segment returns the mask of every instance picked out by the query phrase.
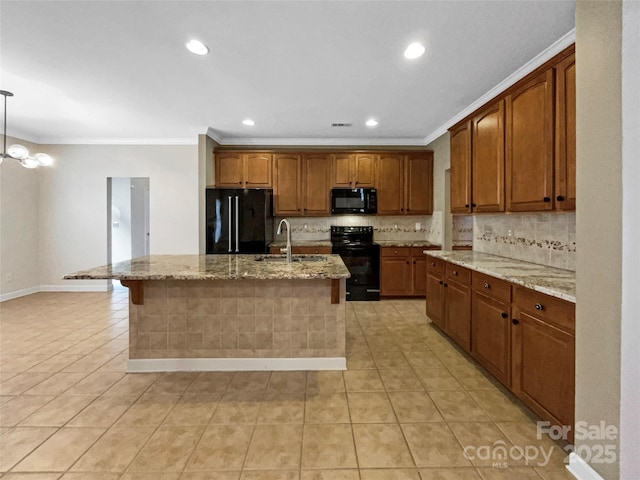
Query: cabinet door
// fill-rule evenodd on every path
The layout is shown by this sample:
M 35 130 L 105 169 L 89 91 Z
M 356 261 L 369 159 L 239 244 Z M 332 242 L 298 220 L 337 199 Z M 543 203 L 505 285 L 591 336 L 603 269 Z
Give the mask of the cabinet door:
M 506 211 L 546 211 L 552 209 L 554 167 L 553 163 L 554 147 L 554 132 L 553 128 L 554 110 L 554 70 L 549 69 L 523 85 L 506 98 Z
M 348 154 L 334 154 L 332 157 L 332 187 L 351 187 L 353 174 L 352 169 L 352 155 Z
M 451 164 L 450 179 L 450 183 L 451 213 L 471 213 L 471 126 L 469 121 L 450 131 L 450 160 Z
M 293 154 L 276 154 L 274 162 L 275 166 L 276 178 L 274 194 L 274 211 L 276 215 L 287 216 L 298 215 L 302 215 L 301 196 L 300 188 L 301 184 L 301 169 L 300 156 Z
M 556 67 L 556 145 L 555 208 L 559 210 L 575 210 L 576 198 L 576 98 L 575 55 L 574 54 L 559 63 Z
M 235 152 L 221 152 L 215 154 L 215 184 L 217 187 L 236 188 L 241 188 L 243 185 L 243 154 Z
M 509 316 L 509 304 L 494 299 L 473 290 L 472 295 L 471 322 L 472 328 L 472 354 L 474 358 L 501 382 L 510 387 L 510 375 L 511 343 L 510 339 L 511 323 Z
M 328 154 L 310 154 L 303 156 L 302 162 L 303 206 L 303 214 L 313 216 L 330 216 L 330 182 L 331 160 Z
M 354 174 L 354 187 L 375 187 L 375 159 L 373 154 L 356 154 L 354 158 L 354 166 L 353 170 Z
M 444 296 L 443 275 L 428 271 L 426 279 L 426 314 L 434 324 L 444 331 Z
M 402 155 L 398 154 L 381 154 L 377 160 L 377 176 L 379 180 L 377 190 L 377 213 L 383 215 L 401 215 L 404 211 L 404 159 Z
M 514 320 L 519 323 L 512 325 L 512 381 L 513 391 L 527 404 L 542 417 L 565 425 L 574 425 L 575 370 L 575 340 L 574 336 L 514 307 Z
M 416 215 L 431 215 L 433 211 L 433 152 L 424 152 L 420 154 L 411 154 L 407 155 L 405 165 L 405 187 L 406 191 L 405 210 L 405 214 Z M 383 179 L 379 175 L 378 182 Z
M 470 291 L 469 287 L 458 283 L 445 280 L 445 332 L 460 346 L 466 351 L 469 352 L 471 348 L 471 330 Z
M 403 296 L 411 293 L 411 270 L 409 257 L 381 257 L 380 268 L 380 294 L 384 296 Z
M 272 186 L 272 155 L 263 153 L 250 153 L 246 155 L 245 161 L 246 169 L 246 188 L 268 188 Z
M 504 101 L 500 100 L 490 106 L 474 117 L 472 123 L 473 127 L 472 154 L 472 211 L 477 212 L 504 212 Z
M 426 295 L 426 255 L 417 255 L 413 257 L 413 277 L 412 282 L 413 290 L 413 294 L 421 297 Z

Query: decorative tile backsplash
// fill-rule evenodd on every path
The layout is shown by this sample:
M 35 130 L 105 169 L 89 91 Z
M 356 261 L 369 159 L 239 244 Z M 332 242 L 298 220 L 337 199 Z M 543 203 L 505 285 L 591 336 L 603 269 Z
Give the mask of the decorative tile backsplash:
M 473 247 L 475 251 L 493 254 L 516 259 L 575 271 L 576 240 L 575 229 L 575 212 L 568 213 L 537 213 L 517 214 L 473 215 Z
M 330 227 L 334 225 L 355 226 L 374 226 L 374 240 L 427 240 L 434 243 L 442 244 L 442 212 L 438 211 L 429 216 L 366 216 L 350 215 L 327 217 L 287 217 L 291 225 L 292 231 L 292 241 L 330 240 Z M 275 240 L 280 241 L 285 239 L 285 234 L 279 236 L 275 234 Z M 276 217 L 275 222 L 276 227 L 282 217 Z
M 459 245 L 472 245 L 473 241 L 473 216 L 469 215 L 454 215 L 452 219 L 452 245 L 456 246 Z

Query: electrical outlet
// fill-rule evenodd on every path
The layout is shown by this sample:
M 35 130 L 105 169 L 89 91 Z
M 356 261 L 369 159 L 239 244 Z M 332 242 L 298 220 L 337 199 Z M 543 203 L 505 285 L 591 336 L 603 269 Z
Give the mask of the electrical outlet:
M 513 237 L 514 235 L 514 230 L 512 229 L 508 229 L 508 232 L 507 230 L 508 237 Z
M 420 222 L 416 222 L 415 225 L 415 229 L 416 231 L 420 231 L 421 229 L 421 224 Z
M 398 225 L 396 224 L 394 224 L 394 230 L 398 230 Z
M 11 273 L 7 273 L 6 276 L 6 281 L 8 282 L 12 282 L 13 278 L 13 274 Z

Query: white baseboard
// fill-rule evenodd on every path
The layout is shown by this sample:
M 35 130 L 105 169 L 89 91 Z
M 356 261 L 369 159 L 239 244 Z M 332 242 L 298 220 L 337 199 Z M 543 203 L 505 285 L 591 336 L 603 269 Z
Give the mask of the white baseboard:
M 68 285 L 41 285 L 39 291 L 44 292 L 106 292 L 110 290 L 107 283 L 100 285 L 91 284 L 87 285 L 78 285 L 74 284 Z
M 24 289 L 18 290 L 0 295 L 0 302 L 2 302 L 17 298 L 35 293 L 40 291 L 39 287 L 30 287 Z
M 34 287 L 31 287 L 6 293 L 0 295 L 0 303 L 6 301 L 40 292 L 103 292 L 112 291 L 113 287 L 106 284 L 102 285 L 93 285 L 42 285 Z
M 575 453 L 570 453 L 569 458 L 569 464 L 566 469 L 578 480 L 604 480 L 584 459 Z
M 155 372 L 194 371 L 268 371 L 275 370 L 279 371 L 306 370 L 346 370 L 346 357 L 314 357 L 310 358 L 181 358 L 159 359 L 128 359 L 127 372 L 132 373 Z

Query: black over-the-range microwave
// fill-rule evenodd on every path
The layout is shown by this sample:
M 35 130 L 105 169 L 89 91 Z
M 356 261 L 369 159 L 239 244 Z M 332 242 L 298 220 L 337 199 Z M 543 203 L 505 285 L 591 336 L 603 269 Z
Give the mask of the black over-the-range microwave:
M 375 188 L 359 188 L 351 189 L 335 188 L 331 190 L 331 214 L 377 214 L 377 192 Z

